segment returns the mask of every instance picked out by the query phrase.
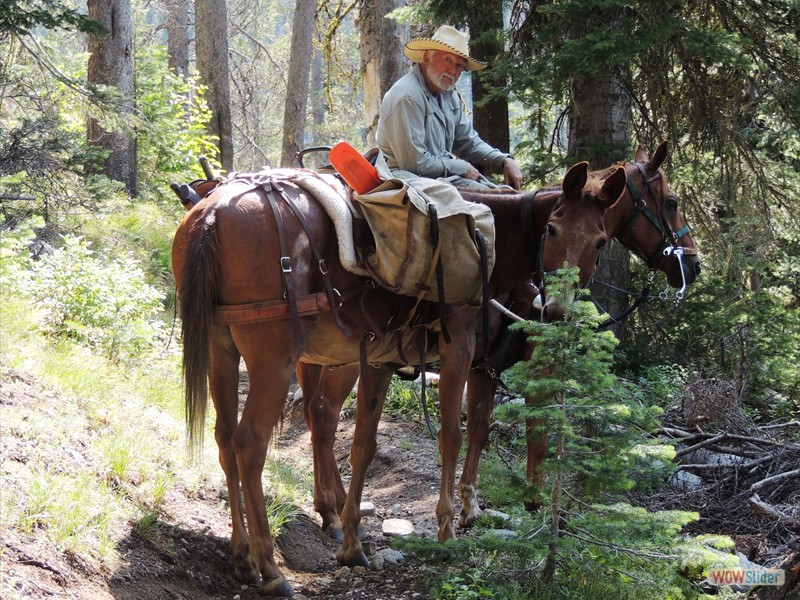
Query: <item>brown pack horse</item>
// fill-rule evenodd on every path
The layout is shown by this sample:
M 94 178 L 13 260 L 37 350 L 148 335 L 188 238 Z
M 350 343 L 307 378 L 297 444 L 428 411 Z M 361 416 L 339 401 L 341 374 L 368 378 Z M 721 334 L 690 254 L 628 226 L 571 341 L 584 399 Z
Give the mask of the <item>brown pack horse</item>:
M 475 334 L 481 313 L 479 305 L 448 305 L 445 323 L 453 342 L 444 343 L 437 312 L 413 335 L 388 343 L 390 324 L 410 308 L 415 299 L 396 296 L 347 271 L 339 264 L 334 226 L 317 201 L 299 193 L 292 201 L 288 183 L 266 173 L 257 182 L 234 180 L 218 188 L 188 213 L 177 230 L 173 244 L 173 266 L 181 307 L 187 420 L 190 438 L 196 441 L 202 432 L 209 389 L 216 409 L 215 436 L 228 489 L 232 516 L 231 547 L 238 579 L 249 582 L 261 580 L 262 593 L 291 597 L 294 592 L 275 564 L 261 476 L 271 435 L 280 418 L 297 361 L 338 368 L 319 368 L 321 390 L 328 375 L 360 368 L 356 424 L 351 455 L 352 481 L 341 511 L 343 542 L 336 559 L 347 565 L 369 565 L 359 540 L 360 504 L 367 468 L 375 455 L 378 420 L 394 368 L 421 354 L 440 363 L 442 485 L 437 511 L 441 540 L 454 537 L 453 525 L 456 459 L 461 445 L 460 402 L 475 350 Z M 622 194 L 626 182 L 622 168 L 604 178 L 588 177 L 587 163 L 580 163 L 567 172 L 561 188 L 538 195 L 535 202 L 526 202 L 523 196 L 484 199 L 494 214 L 496 264 L 488 284 L 493 297 L 524 283 L 536 269 L 560 267 L 566 257 L 575 257 L 569 245 L 582 244 L 573 264 L 588 278 L 606 237 L 602 215 Z M 238 367 L 240 356 L 246 364 L 251 390 L 238 420 Z M 573 230 L 584 232 L 578 241 L 556 232 Z M 546 243 L 539 244 L 546 229 Z
M 672 191 L 661 167 L 667 156 L 667 142 L 661 142 L 651 159 L 645 149 L 638 148 L 633 163 L 628 162 L 623 165 L 627 176 L 626 190 L 621 199 L 605 213 L 604 221 L 607 235 L 616 239 L 644 262 L 650 270 L 658 269 L 664 273 L 670 286 L 678 290 L 676 299 L 680 299 L 687 286 L 693 283 L 702 270 L 698 254 L 688 226 L 679 208 L 678 199 Z M 477 499 L 476 489 L 478 467 L 481 453 L 488 439 L 490 417 L 499 380 L 496 373 L 477 368 L 470 372 L 467 387 L 467 453 L 459 484 L 459 494 L 462 500 L 462 510 L 459 517 L 459 526 L 469 526 L 480 518 L 481 514 Z M 547 435 L 532 435 L 537 423 L 529 422 L 526 439 L 527 451 L 527 477 L 532 482 L 541 483 L 542 473 L 540 469 L 547 449 Z M 528 318 L 537 291 L 528 284 L 513 289 L 514 311 L 523 318 Z M 520 344 L 506 358 L 505 367 L 530 356 L 530 349 Z M 502 329 L 498 315 L 493 322 L 494 341 L 499 337 Z M 478 353 L 483 352 L 478 340 Z M 526 402 L 537 401 L 530 398 Z
M 634 161 L 623 164 L 626 175 L 626 189 L 621 199 L 604 214 L 604 222 L 607 236 L 615 238 L 647 263 L 649 268 L 663 270 L 670 285 L 681 290 L 694 281 L 700 270 L 697 252 L 687 226 L 661 167 L 667 155 L 667 144 L 663 141 L 651 159 L 642 147 L 637 151 Z M 320 513 L 326 530 L 334 537 L 341 537 L 341 525 L 338 515 L 343 506 L 345 494 L 333 452 L 334 437 L 341 407 L 358 376 L 358 366 L 330 373 L 320 382 L 320 367 L 301 363 L 298 372 L 305 398 L 306 419 L 311 429 L 315 469 L 315 509 Z M 462 503 L 459 526 L 468 526 L 480 518 L 481 512 L 477 501 L 476 484 L 479 459 L 489 435 L 489 419 L 498 382 L 498 371 L 530 355 L 520 340 L 492 370 L 483 369 L 479 359 L 467 378 L 467 455 L 458 488 Z M 528 281 L 502 298 L 521 318 L 529 318 L 538 289 Z M 536 437 L 528 435 L 528 475 L 531 480 L 539 479 L 538 469 L 546 450 L 546 436 Z M 501 313 L 492 310 L 489 345 L 491 354 L 506 331 Z M 580 237 L 584 232 L 574 229 L 569 231 L 553 231 L 555 235 Z M 479 335 L 476 340 L 476 357 L 483 357 L 483 338 Z M 597 175 L 603 177 L 618 167 L 612 167 Z M 560 223 L 551 221 L 547 229 L 559 227 Z M 572 241 L 573 248 L 581 247 Z M 461 194 L 469 198 L 469 191 Z

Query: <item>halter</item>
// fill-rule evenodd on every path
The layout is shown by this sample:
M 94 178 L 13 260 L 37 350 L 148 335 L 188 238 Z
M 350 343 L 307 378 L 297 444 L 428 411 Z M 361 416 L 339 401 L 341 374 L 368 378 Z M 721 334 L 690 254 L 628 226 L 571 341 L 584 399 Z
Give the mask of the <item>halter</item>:
M 660 217 L 660 207 L 659 214 L 654 214 L 647 205 L 646 196 L 656 197 L 651 185 L 662 177 L 659 170 L 649 178 L 644 166 L 638 162 L 633 164 L 639 171 L 642 177 L 643 185 L 641 192 L 635 187 L 632 177 L 627 178 L 626 184 L 634 200 L 634 207 L 630 218 L 625 228 L 629 240 L 633 240 L 632 230 L 639 215 L 644 215 L 661 234 L 663 243 L 657 252 L 649 258 L 633 245 L 632 241 L 628 244 L 617 238 L 627 249 L 644 261 L 652 274 L 663 256 L 675 256 L 679 263 L 682 281 L 682 286 L 675 294 L 676 303 L 682 300 L 688 285 L 686 281 L 683 257 L 690 254 L 684 247 L 677 244 L 680 238 L 690 233 L 691 229 L 687 224 L 674 233 Z M 658 296 L 663 300 L 667 300 L 667 291 L 663 291 Z
M 547 227 L 540 238 L 537 247 L 532 243 L 533 237 L 532 218 L 526 218 L 526 214 L 523 203 L 523 208 L 522 219 L 523 229 L 526 233 L 527 247 L 530 265 L 536 264 L 534 273 L 536 276 L 535 282 L 539 289 L 539 293 L 534 301 L 534 307 L 540 310 L 540 318 L 544 320 L 544 311 L 542 310 L 546 301 L 545 291 L 546 289 L 546 280 L 548 275 L 553 275 L 557 272 L 545 270 L 544 264 L 545 248 L 545 242 L 548 234 Z M 598 254 L 594 269 L 587 279 L 587 284 L 592 281 L 594 273 L 600 261 L 600 257 Z M 551 213 L 557 209 L 564 196 L 562 192 L 552 207 Z M 538 251 L 538 255 L 534 262 L 534 252 Z M 528 225 L 526 229 L 526 222 Z

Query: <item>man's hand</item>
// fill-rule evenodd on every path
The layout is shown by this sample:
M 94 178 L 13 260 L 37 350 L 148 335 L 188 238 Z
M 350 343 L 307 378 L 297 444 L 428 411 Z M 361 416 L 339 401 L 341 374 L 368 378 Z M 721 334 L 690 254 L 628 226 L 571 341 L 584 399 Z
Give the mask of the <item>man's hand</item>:
M 468 162 L 467 165 L 467 169 L 466 173 L 464 177 L 471 180 L 476 181 L 480 178 L 481 174 L 479 170 L 472 164 Z
M 512 157 L 508 157 L 504 159 L 503 166 L 504 182 L 516 190 L 520 190 L 522 183 L 522 174 L 519 166 Z

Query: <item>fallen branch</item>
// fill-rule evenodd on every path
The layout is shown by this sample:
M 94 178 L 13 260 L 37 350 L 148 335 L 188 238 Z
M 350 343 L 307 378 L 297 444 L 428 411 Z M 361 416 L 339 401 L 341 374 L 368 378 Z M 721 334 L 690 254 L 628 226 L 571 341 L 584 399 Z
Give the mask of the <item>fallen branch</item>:
M 800 469 L 794 469 L 796 470 L 780 473 L 763 479 L 755 483 L 750 487 L 750 491 L 753 492 L 773 483 L 797 477 L 800 477 Z
M 792 427 L 800 427 L 800 421 L 795 420 L 790 422 L 759 426 L 758 429 L 763 430 L 769 430 L 781 428 Z
M 663 426 L 658 429 L 658 433 L 663 433 L 673 437 L 686 438 L 694 435 L 689 432 L 675 427 L 669 427 Z
M 778 521 L 778 522 L 796 527 L 800 527 L 800 519 L 786 514 L 774 506 L 760 500 L 759 496 L 756 494 L 749 499 L 749 503 L 755 512 L 768 516 Z
M 713 444 L 721 441 L 727 439 L 729 433 L 725 432 L 723 433 L 688 447 L 676 452 L 675 459 L 679 458 L 702 448 Z
M 718 463 L 714 464 L 700 463 L 693 463 L 691 464 L 682 464 L 677 466 L 677 471 L 687 471 L 691 472 L 698 471 L 709 471 L 724 470 L 739 467 L 737 464 L 730 464 Z

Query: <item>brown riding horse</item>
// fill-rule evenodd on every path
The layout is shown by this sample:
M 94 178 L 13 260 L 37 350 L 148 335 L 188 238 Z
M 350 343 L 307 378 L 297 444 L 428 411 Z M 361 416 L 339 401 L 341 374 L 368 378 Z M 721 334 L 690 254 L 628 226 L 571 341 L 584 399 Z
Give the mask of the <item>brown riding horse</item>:
M 232 517 L 231 547 L 238 579 L 249 582 L 260 579 L 263 593 L 290 597 L 294 592 L 275 564 L 261 478 L 270 437 L 282 411 L 297 361 L 335 368 L 319 368 L 319 390 L 341 392 L 334 375 L 360 368 L 356 426 L 351 454 L 352 478 L 341 514 L 344 541 L 336 559 L 347 565 L 369 565 L 359 540 L 360 504 L 367 468 L 375 455 L 377 427 L 385 395 L 395 367 L 416 362 L 405 357 L 419 357 L 440 362 L 442 484 L 437 512 L 440 540 L 455 537 L 453 528 L 456 461 L 461 444 L 460 401 L 473 358 L 480 306 L 448 305 L 444 322 L 453 342 L 444 343 L 438 309 L 410 335 L 390 331 L 390 323 L 402 322 L 415 299 L 396 296 L 345 270 L 339 262 L 334 226 L 320 205 L 277 175 L 267 172 L 221 185 L 187 214 L 174 236 L 173 265 L 181 306 L 187 417 L 190 439 L 196 440 L 202 432 L 209 388 L 216 410 L 215 436 L 230 498 Z M 567 244 L 581 243 L 575 264 L 588 279 L 605 238 L 602 214 L 621 196 L 625 185 L 624 170 L 618 169 L 604 178 L 588 177 L 587 163 L 579 163 L 566 174 L 561 189 L 544 193 L 529 203 L 522 197 L 485 199 L 495 218 L 495 267 L 488 283 L 492 296 L 503 294 L 529 279 L 535 270 L 561 267 L 566 256 L 575 256 Z M 238 416 L 238 367 L 240 355 L 247 367 L 250 389 L 240 420 Z M 586 232 L 579 241 L 557 233 L 575 228 Z M 548 231 L 541 260 L 538 255 L 540 237 Z M 309 406 L 325 403 L 325 398 L 317 394 Z
M 661 167 L 667 155 L 667 145 L 664 141 L 651 159 L 643 149 L 636 151 L 635 162 L 624 164 L 628 185 L 621 199 L 605 213 L 604 219 L 607 236 L 615 238 L 646 262 L 651 269 L 656 268 L 664 272 L 673 287 L 682 289 L 693 282 L 700 270 L 697 252 L 687 226 Z M 311 429 L 315 469 L 315 507 L 322 517 L 326 530 L 334 537 L 341 538 L 341 525 L 337 516 L 343 505 L 345 494 L 333 452 L 334 437 L 340 409 L 358 374 L 358 366 L 328 376 L 315 395 L 319 372 L 318 367 L 301 363 L 298 370 L 306 401 L 306 419 Z M 489 419 L 498 382 L 497 371 L 529 356 L 521 340 L 500 365 L 495 365 L 492 371 L 483 370 L 479 359 L 469 375 L 467 389 L 467 454 L 458 489 L 463 502 L 458 524 L 465 527 L 475 522 L 482 514 L 477 502 L 476 487 L 478 463 L 489 434 Z M 525 282 L 503 298 L 519 316 L 529 318 L 534 300 L 539 291 L 531 282 Z M 546 437 L 528 439 L 528 477 L 535 481 L 546 449 Z M 491 311 L 489 348 L 492 352 L 506 329 L 500 311 Z M 483 357 L 483 339 L 479 334 L 476 341 L 476 357 Z M 572 229 L 568 231 L 552 231 L 551 234 L 581 236 L 586 233 Z M 548 229 L 560 227 L 556 219 L 548 225 Z M 612 167 L 598 174 L 602 177 L 618 167 Z M 469 192 L 461 191 L 465 197 L 470 198 Z M 572 247 L 579 247 L 573 239 Z

